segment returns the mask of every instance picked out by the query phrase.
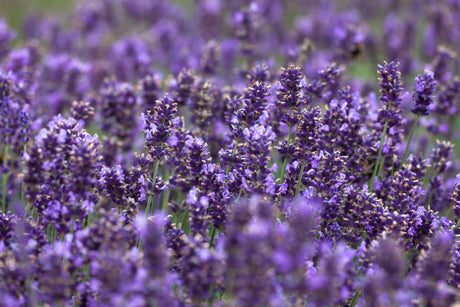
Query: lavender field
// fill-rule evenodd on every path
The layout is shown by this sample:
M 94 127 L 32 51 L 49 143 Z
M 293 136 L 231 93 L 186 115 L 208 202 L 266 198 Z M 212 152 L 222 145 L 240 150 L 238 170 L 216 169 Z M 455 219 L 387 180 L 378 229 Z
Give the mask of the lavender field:
M 460 0 L 370 0 L 288 0 L 228 1 L 100 0 L 67 2 L 47 1 L 30 7 L 23 1 L 0 2 L 0 307 L 33 306 L 252 306 L 460 306 L 460 58 Z

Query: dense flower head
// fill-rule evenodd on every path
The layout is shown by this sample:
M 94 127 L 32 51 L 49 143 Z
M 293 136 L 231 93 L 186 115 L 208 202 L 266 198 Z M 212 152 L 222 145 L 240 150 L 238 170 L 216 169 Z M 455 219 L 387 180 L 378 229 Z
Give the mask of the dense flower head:
M 137 131 L 137 115 L 138 99 L 134 88 L 130 84 L 117 82 L 114 80 L 106 80 L 101 89 L 100 106 L 101 104 L 101 126 L 102 130 L 107 132 L 116 137 L 120 140 L 123 146 L 123 150 L 127 150 L 132 147 L 133 136 Z
M 380 89 L 380 99 L 384 105 L 383 109 L 380 111 L 381 115 L 380 116 L 383 121 L 387 121 L 392 124 L 390 126 L 395 126 L 396 123 L 400 121 L 400 105 L 402 100 L 401 95 L 403 89 L 402 84 L 401 72 L 399 70 L 399 62 L 397 65 L 393 62 L 388 63 L 384 61 L 383 65 L 378 65 L 378 70 Z
M 290 108 L 297 107 L 299 102 L 302 74 L 299 66 L 294 66 L 292 65 L 287 68 L 283 68 L 280 76 L 279 81 L 280 86 L 277 92 L 277 96 L 280 105 L 285 106 L 285 108 Z
M 436 89 L 436 82 L 432 72 L 427 71 L 422 75 L 415 77 L 415 91 L 413 95 L 413 99 L 414 101 L 411 110 L 414 114 L 426 116 L 430 114 L 430 106 L 433 102 L 433 95 Z
M 198 196 L 198 191 L 194 188 L 192 188 L 187 196 L 186 202 L 188 203 L 191 217 L 190 222 L 191 234 L 196 237 L 203 239 L 206 237 L 206 233 L 209 225 L 210 217 L 207 212 L 208 212 L 209 202 L 209 198 L 205 196 Z
M 214 87 L 214 84 L 209 81 L 204 80 L 200 80 L 197 84 L 192 95 L 191 100 L 192 105 L 193 109 L 192 121 L 196 126 L 205 131 L 211 126 L 212 118 L 217 110 L 216 106 L 219 94 Z
M 379 84 L 381 88 L 380 91 L 381 96 L 380 99 L 384 104 L 389 106 L 390 108 L 399 106 L 401 99 L 400 95 L 403 89 L 402 86 L 401 73 L 398 69 L 400 63 L 389 62 L 391 63 L 384 62 L 383 65 L 378 65 Z
M 460 300 L 460 255 L 458 238 L 460 232 L 460 163 L 456 149 L 460 108 L 460 59 L 452 50 L 460 49 L 460 5 L 455 1 L 381 1 L 377 3 L 353 0 L 345 5 L 339 0 L 317 2 L 304 0 L 228 1 L 95 0 L 66 6 L 64 15 L 53 9 L 9 15 L 20 9 L 20 1 L 0 1 L 5 18 L 0 20 L 0 306 L 451 306 Z M 388 60 L 378 65 L 378 82 L 373 71 L 379 57 Z M 416 85 L 405 90 L 401 87 L 414 76 Z
M 313 153 L 318 151 L 319 148 L 321 148 L 320 139 L 320 130 L 322 129 L 321 116 L 321 111 L 319 107 L 317 107 L 310 110 L 302 110 L 301 116 L 296 133 L 296 136 L 298 139 L 297 145 L 295 149 L 295 157 L 301 160 L 308 161 Z
M 459 179 L 459 175 L 457 175 L 456 181 L 454 185 L 454 187 L 450 196 L 451 206 L 451 211 L 452 209 L 458 218 L 460 215 L 460 192 Z
M 182 106 L 188 104 L 196 78 L 193 71 L 189 70 L 182 70 L 177 77 L 172 87 L 174 94 L 175 99 L 177 100 L 177 105 Z
M 10 75 L 0 75 L 0 82 L 0 141 L 5 145 L 11 146 L 12 151 L 18 154 L 22 152 L 25 145 L 30 140 L 31 128 L 30 116 L 26 106 L 21 106 L 19 101 L 14 100 L 13 93 L 15 86 Z
M 440 174 L 444 172 L 451 166 L 451 162 L 447 160 L 453 150 L 454 145 L 448 141 L 442 141 L 436 140 L 436 147 L 432 149 L 431 156 L 430 155 L 432 167 L 435 174 Z
M 267 97 L 271 94 L 267 91 L 271 88 L 264 82 L 255 81 L 253 85 L 249 87 L 247 93 L 242 101 L 242 105 L 240 109 L 236 113 L 238 119 L 243 125 L 247 126 L 251 126 L 255 124 L 263 113 L 267 106 Z
M 167 94 L 161 99 L 156 100 L 154 108 L 143 115 L 143 121 L 145 140 L 146 141 L 145 146 L 151 155 L 155 158 L 162 156 L 166 150 L 167 144 L 171 134 L 171 130 L 173 125 L 172 121 L 177 110 L 177 105 Z
M 9 212 L 5 213 L 1 212 L 3 213 L 0 213 L 0 237 L 1 241 L 0 241 L 3 247 L 4 248 L 8 247 L 12 240 L 14 232 L 15 218 L 15 216 Z
M 262 82 L 266 82 L 270 81 L 271 77 L 271 74 L 269 68 L 267 64 L 263 62 L 257 62 L 248 73 L 247 77 L 251 83 L 253 83 L 257 81 Z
M 72 104 L 71 113 L 71 117 L 75 118 L 77 120 L 83 120 L 88 123 L 90 119 L 91 120 L 94 115 L 94 108 L 89 101 L 73 101 Z
M 30 153 L 26 157 L 26 164 L 25 183 L 27 184 L 26 197 L 32 202 L 38 213 L 43 214 L 46 220 L 58 222 L 59 227 L 68 228 L 67 222 L 73 214 L 85 216 L 88 212 L 92 211 L 97 199 L 94 193 L 97 186 L 97 174 L 100 161 L 98 135 L 92 136 L 82 129 L 74 118 L 57 116 L 48 124 L 48 128 L 43 128 L 35 139 L 35 144 Z

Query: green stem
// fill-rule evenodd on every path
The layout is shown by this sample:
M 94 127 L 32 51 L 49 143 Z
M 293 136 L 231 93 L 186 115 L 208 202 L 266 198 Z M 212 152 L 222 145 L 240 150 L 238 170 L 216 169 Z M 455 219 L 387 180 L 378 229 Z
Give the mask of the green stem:
M 85 274 L 85 281 L 88 282 L 90 281 L 90 264 L 85 264 L 83 270 Z
M 417 250 L 413 249 L 412 250 L 406 263 L 404 266 L 402 273 L 403 277 L 406 277 L 408 275 L 410 268 L 411 263 L 416 251 Z
M 401 169 L 409 153 L 409 149 L 411 141 L 415 132 L 415 131 L 420 119 L 420 116 L 418 115 L 410 131 L 407 143 L 406 148 L 401 161 L 400 165 L 398 169 L 399 170 Z
M 74 218 L 73 216 L 72 221 L 70 232 L 73 236 L 74 233 L 75 221 L 75 216 Z
M 188 223 L 189 215 L 189 209 L 188 206 L 182 214 L 181 221 L 181 226 L 183 231 L 187 234 L 188 234 L 189 227 Z
M 369 191 L 372 192 L 376 175 L 379 167 L 379 164 L 386 135 L 386 134 L 388 127 L 388 121 L 386 121 L 384 127 L 384 131 L 383 129 L 382 136 L 380 142 L 380 146 L 378 152 L 376 163 L 374 167 L 373 173 L 369 184 Z
M 385 156 L 381 159 L 383 160 L 379 163 L 379 167 L 377 173 L 377 178 L 380 175 L 384 167 L 385 159 L 386 157 Z
M 154 169 L 154 171 L 152 181 L 151 192 L 149 196 L 146 209 L 145 216 L 148 217 L 150 211 L 151 203 L 152 201 L 154 188 L 156 184 L 157 175 L 159 167 L 160 161 L 160 160 L 158 157 L 155 162 Z
M 241 189 L 236 200 L 236 202 L 238 202 L 242 194 L 242 190 Z
M 4 173 L 2 177 L 2 212 L 6 213 L 6 200 L 7 186 L 6 188 L 8 178 L 8 174 L 6 173 Z M 8 157 L 9 145 L 8 143 L 5 148 L 4 157 L 4 166 L 6 170 L 8 162 Z
M 227 184 L 229 177 L 228 177 L 230 170 L 231 166 L 229 165 L 228 164 L 226 171 L 226 178 L 224 187 L 228 186 L 227 185 Z M 238 140 L 236 140 L 235 143 L 232 153 L 231 158 L 233 158 L 237 151 L 238 144 Z
M 53 225 L 51 229 L 52 237 L 52 241 L 53 245 L 55 244 L 56 236 L 56 227 Z
M 284 181 L 285 172 L 288 159 L 288 157 L 285 157 L 282 168 L 280 176 L 281 181 L 280 183 L 281 185 Z M 289 129 L 288 139 L 287 143 L 287 147 L 289 150 L 292 134 L 292 125 Z
M 213 224 L 212 226 L 211 224 L 210 232 L 210 236 L 209 247 L 210 249 L 213 245 L 215 238 L 215 237 L 217 233 L 216 229 Z
M 298 180 L 296 188 L 295 197 L 293 198 L 297 198 L 299 192 L 300 192 L 302 177 L 303 177 L 304 169 L 305 166 L 304 163 L 302 163 L 298 178 Z
M 162 211 L 165 212 L 167 211 L 167 206 L 168 204 L 171 191 L 171 186 L 169 186 L 167 190 L 163 196 L 164 196 L 162 202 Z M 175 169 L 173 169 L 170 176 L 167 178 L 165 179 L 167 180 L 172 177 L 173 177 L 175 173 Z
M 355 294 L 350 304 L 350 307 L 352 307 L 357 306 L 355 305 L 359 302 L 358 301 L 360 294 L 360 290 L 359 288 L 355 290 Z
M 425 205 L 426 209 L 428 209 L 429 211 L 431 203 L 433 194 L 433 191 L 431 190 L 426 204 Z
M 285 172 L 287 164 L 288 158 L 289 157 L 285 157 L 282 168 L 280 176 L 280 184 L 283 184 L 284 180 Z M 281 195 L 276 202 L 275 212 L 275 216 L 279 217 L 283 222 L 284 219 L 280 211 L 279 210 L 279 204 L 281 201 Z M 288 139 L 287 144 L 287 148 L 289 149 L 291 141 L 292 135 L 292 125 L 289 129 Z
M 92 225 L 92 224 L 94 220 L 94 211 L 93 213 L 89 213 L 87 219 L 87 225 L 86 225 L 87 227 L 91 225 Z

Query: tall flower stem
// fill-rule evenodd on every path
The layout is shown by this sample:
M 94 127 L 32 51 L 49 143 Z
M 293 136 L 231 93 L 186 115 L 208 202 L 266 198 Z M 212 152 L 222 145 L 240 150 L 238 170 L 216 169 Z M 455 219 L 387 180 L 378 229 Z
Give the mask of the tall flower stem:
M 418 115 L 410 131 L 407 142 L 406 148 L 401 161 L 400 165 L 398 169 L 399 170 L 401 169 L 409 153 L 409 150 L 410 144 L 416 129 L 418 125 L 420 119 L 420 115 Z
M 171 186 L 169 186 L 166 192 L 163 196 L 162 204 L 162 208 L 161 208 L 163 212 L 166 212 L 168 203 L 169 202 L 169 198 L 171 191 Z M 168 179 L 167 177 L 166 180 L 173 177 L 175 173 L 175 169 L 173 169 Z
M 231 166 L 229 165 L 228 164 L 226 171 L 226 175 L 225 186 L 223 187 L 226 187 L 228 182 L 228 174 L 229 176 Z M 238 145 L 238 140 L 236 140 L 235 143 L 232 153 L 231 157 L 232 159 L 235 155 L 237 151 Z
M 357 288 L 355 291 L 355 295 L 354 295 L 350 304 L 350 307 L 353 307 L 357 305 L 359 297 L 360 297 L 360 288 Z
M 302 163 L 298 178 L 297 186 L 296 187 L 295 197 L 296 199 L 300 191 L 301 183 L 304 171 L 305 166 L 304 163 Z
M 157 177 L 160 161 L 160 160 L 158 157 L 155 162 L 154 169 L 154 171 L 152 181 L 151 192 L 149 196 L 146 209 L 145 216 L 148 217 L 152 201 L 154 188 L 156 184 Z
M 286 167 L 288 161 L 288 157 L 285 157 L 282 168 L 280 176 L 281 182 L 280 180 L 281 185 L 284 181 L 284 179 Z M 289 149 L 292 136 L 292 125 L 289 129 L 288 139 L 287 144 L 288 149 Z
M 215 229 L 214 225 L 211 225 L 210 232 L 210 236 L 209 247 L 210 249 L 213 245 L 217 232 L 216 227 Z
M 378 152 L 376 163 L 374 167 L 373 173 L 369 184 L 369 191 L 372 192 L 376 175 L 379 167 L 379 164 L 383 148 L 387 130 L 388 128 L 388 121 L 386 121 L 384 126 L 384 130 L 383 130 L 380 142 L 380 146 Z

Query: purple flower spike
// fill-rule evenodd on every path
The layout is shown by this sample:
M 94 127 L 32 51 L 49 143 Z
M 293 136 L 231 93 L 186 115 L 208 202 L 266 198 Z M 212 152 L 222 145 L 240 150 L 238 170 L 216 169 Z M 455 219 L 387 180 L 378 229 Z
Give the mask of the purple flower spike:
M 403 89 L 402 86 L 401 72 L 398 69 L 400 63 L 396 64 L 393 62 L 389 63 L 385 62 L 383 65 L 378 65 L 378 71 L 381 97 L 380 98 L 384 105 L 384 109 L 382 111 L 382 115 L 385 119 L 391 121 L 389 122 L 399 121 L 400 116 L 399 115 L 400 112 L 399 107 L 401 103 L 401 93 Z
M 244 99 L 243 98 L 242 107 L 236 113 L 238 120 L 243 124 L 248 126 L 252 126 L 257 123 L 258 120 L 266 108 L 267 104 L 267 96 L 269 96 L 269 92 L 270 86 L 263 82 L 256 81 L 251 87 L 249 87 Z
M 427 70 L 424 74 L 415 78 L 415 91 L 413 95 L 413 105 L 411 110 L 414 114 L 419 115 L 426 116 L 430 114 L 430 106 L 433 102 L 433 95 L 436 89 L 436 81 L 434 80 L 433 73 Z
M 145 145 L 153 159 L 162 158 L 167 152 L 167 142 L 170 137 L 173 124 L 173 119 L 177 111 L 177 104 L 166 94 L 163 98 L 156 101 L 153 110 L 149 110 L 147 114 L 143 114 L 144 125 Z

